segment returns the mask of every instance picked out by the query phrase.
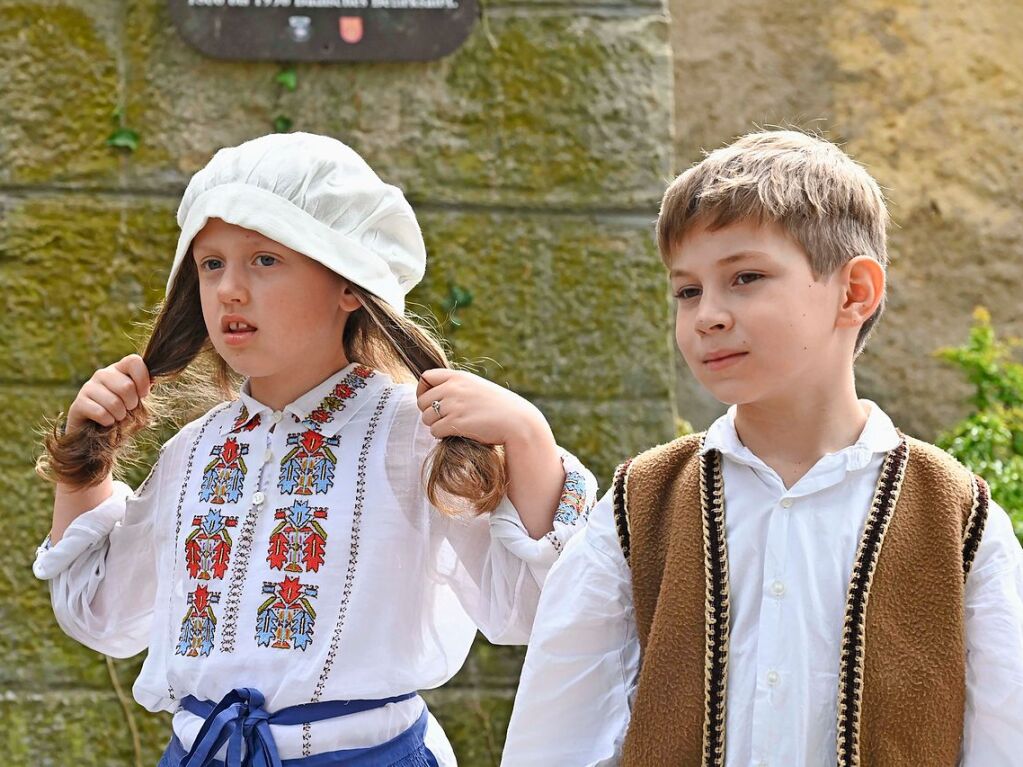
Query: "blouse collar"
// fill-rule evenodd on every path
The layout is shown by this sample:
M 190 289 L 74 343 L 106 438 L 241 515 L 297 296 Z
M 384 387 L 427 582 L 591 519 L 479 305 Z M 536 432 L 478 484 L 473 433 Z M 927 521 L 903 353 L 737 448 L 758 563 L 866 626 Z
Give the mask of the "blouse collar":
M 301 424 L 326 436 L 333 436 L 366 401 L 373 399 L 371 395 L 385 384 L 386 375 L 359 363 L 351 363 L 284 407 L 282 412 L 288 414 L 291 424 Z M 228 408 L 220 430 L 221 434 L 236 433 L 255 430 L 265 419 L 273 417 L 273 409 L 252 397 L 250 381 L 246 380 L 242 386 L 237 400 Z

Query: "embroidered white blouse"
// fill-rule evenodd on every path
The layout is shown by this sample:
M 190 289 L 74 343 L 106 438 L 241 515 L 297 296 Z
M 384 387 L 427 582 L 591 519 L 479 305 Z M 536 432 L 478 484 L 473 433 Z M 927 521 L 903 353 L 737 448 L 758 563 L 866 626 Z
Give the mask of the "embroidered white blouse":
M 173 729 L 188 749 L 202 721 L 178 706 L 186 694 L 217 702 L 234 687 L 255 687 L 264 693 L 268 712 L 310 701 L 383 698 L 442 685 L 463 665 L 478 627 L 494 643 L 526 643 L 543 581 L 561 549 L 586 518 L 596 492 L 594 477 L 565 451 L 566 485 L 551 533 L 533 541 L 507 497 L 493 514 L 453 519 L 435 510 L 425 498 L 421 470 L 436 441 L 421 421 L 412 384 L 396 385 L 386 374 L 352 364 L 280 411 L 273 411 L 242 391 L 238 400 L 222 404 L 183 429 L 164 446 L 150 476 L 136 492 L 118 482 L 112 498 L 74 520 L 57 545 L 40 547 L 34 566 L 35 576 L 49 581 L 56 620 L 69 635 L 93 649 L 120 658 L 150 649 L 133 690 L 136 700 L 150 711 L 175 711 Z M 422 701 L 416 698 L 380 709 L 305 726 L 272 727 L 283 759 L 385 742 L 412 725 L 422 712 Z M 443 732 L 431 718 L 426 741 L 444 766 L 456 763 Z
M 898 434 L 886 414 L 870 402 L 871 413 L 856 444 L 823 458 L 788 490 L 777 474 L 740 442 L 734 426 L 734 409 L 711 425 L 703 448 L 721 450 L 725 498 L 731 617 L 726 712 L 726 766 L 822 767 L 836 764 L 836 708 L 841 637 L 847 589 L 856 548 L 886 452 L 898 443 Z M 609 495 L 596 505 L 586 529 L 570 543 L 548 578 L 528 650 L 505 747 L 503 767 L 609 767 L 619 763 L 640 663 L 629 569 L 620 549 Z M 1004 511 L 993 503 L 966 587 L 967 689 L 962 766 L 967 767 L 1009 767 L 1023 763 L 1023 556 Z

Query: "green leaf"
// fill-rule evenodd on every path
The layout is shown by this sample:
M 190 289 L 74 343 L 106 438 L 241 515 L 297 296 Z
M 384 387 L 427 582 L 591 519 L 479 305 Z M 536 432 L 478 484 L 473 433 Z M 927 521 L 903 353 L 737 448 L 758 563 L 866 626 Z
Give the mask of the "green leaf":
M 275 77 L 275 81 L 284 88 L 289 91 L 295 91 L 297 87 L 297 71 L 293 66 L 280 71 Z
M 280 133 L 286 133 L 290 131 L 293 125 L 293 121 L 290 117 L 283 115 L 279 115 L 274 119 L 273 126 L 275 132 Z
M 106 141 L 107 145 L 115 148 L 126 149 L 133 152 L 138 148 L 140 138 L 137 132 L 128 128 L 121 127 L 113 131 Z

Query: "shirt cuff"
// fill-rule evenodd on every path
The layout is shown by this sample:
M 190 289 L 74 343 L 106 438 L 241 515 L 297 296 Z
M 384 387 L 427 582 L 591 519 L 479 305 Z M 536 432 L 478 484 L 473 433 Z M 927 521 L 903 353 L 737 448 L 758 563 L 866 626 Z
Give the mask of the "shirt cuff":
M 34 576 L 41 580 L 50 580 L 65 570 L 80 556 L 105 540 L 116 525 L 124 516 L 126 499 L 133 494 L 132 488 L 123 482 L 115 481 L 112 495 L 99 505 L 75 518 L 67 528 L 58 543 L 51 544 L 49 534 L 37 549 L 33 569 Z
M 536 541 L 530 536 L 513 504 L 506 496 L 491 515 L 491 536 L 499 541 L 514 555 L 528 564 L 540 583 L 545 579 L 546 573 L 556 560 L 567 542 L 584 527 L 597 498 L 597 483 L 592 473 L 571 453 L 559 447 L 566 478 L 553 522 L 553 529 Z

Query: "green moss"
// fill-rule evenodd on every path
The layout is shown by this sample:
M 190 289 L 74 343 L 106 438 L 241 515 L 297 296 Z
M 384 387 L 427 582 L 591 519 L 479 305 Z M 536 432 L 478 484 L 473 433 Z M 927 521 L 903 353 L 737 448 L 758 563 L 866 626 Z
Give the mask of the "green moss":
M 117 69 L 115 57 L 98 35 L 93 21 L 84 10 L 63 5 L 18 2 L 0 6 L 0 100 L 5 106 L 5 115 L 0 130 L 0 177 L 5 183 L 22 184 L 111 179 L 120 165 L 116 155 L 104 142 L 111 129 L 111 114 L 117 102 Z
M 162 277 L 170 261 L 171 233 L 170 203 L 149 204 L 97 199 L 84 196 L 36 197 L 8 203 L 0 220 L 0 282 L 6 329 L 0 340 L 0 378 L 19 381 L 84 381 L 97 369 L 136 349 L 129 334 L 162 292 Z

